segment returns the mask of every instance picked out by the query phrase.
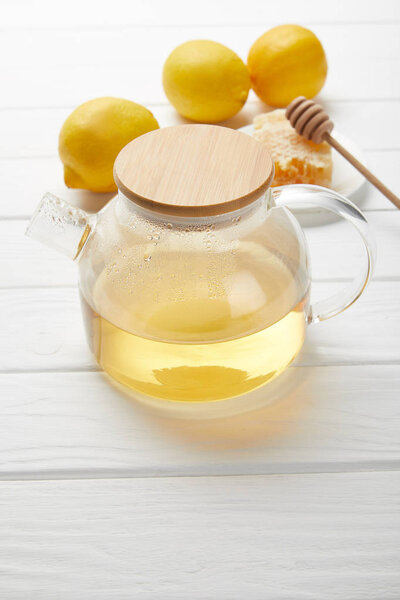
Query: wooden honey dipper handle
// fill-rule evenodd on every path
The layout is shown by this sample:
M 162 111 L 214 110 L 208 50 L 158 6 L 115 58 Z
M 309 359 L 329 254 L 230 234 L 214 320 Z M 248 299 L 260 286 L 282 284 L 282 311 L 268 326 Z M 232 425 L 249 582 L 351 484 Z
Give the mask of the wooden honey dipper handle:
M 312 101 L 300 96 L 293 100 L 286 109 L 286 116 L 289 121 L 298 134 L 317 144 L 326 141 L 351 163 L 357 170 L 392 202 L 396 207 L 400 209 L 400 199 L 390 190 L 372 173 L 334 138 L 330 135 L 334 125 L 321 106 Z

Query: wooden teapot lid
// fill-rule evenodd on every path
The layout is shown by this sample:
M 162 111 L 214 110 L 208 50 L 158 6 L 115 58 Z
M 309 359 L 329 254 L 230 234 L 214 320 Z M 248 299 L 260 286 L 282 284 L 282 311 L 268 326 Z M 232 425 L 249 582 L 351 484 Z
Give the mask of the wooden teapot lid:
M 118 155 L 114 165 L 114 178 L 118 187 L 127 198 L 144 207 L 161 213 L 185 216 L 198 216 L 215 215 L 236 210 L 256 200 L 269 186 L 273 177 L 273 163 L 269 152 L 265 146 L 248 135 L 225 127 L 210 125 L 195 124 L 176 126 L 155 130 L 141 136 L 126 145 Z

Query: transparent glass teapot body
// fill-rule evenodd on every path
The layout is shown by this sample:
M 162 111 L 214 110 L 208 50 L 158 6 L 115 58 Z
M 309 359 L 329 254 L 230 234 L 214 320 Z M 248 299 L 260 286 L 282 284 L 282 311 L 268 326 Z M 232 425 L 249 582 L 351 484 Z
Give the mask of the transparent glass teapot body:
M 120 194 L 95 216 L 90 217 L 51 196 L 46 196 L 31 222 L 29 234 L 56 246 L 78 262 L 82 307 L 89 344 L 97 361 L 109 375 L 132 389 L 157 398 L 182 401 L 215 401 L 243 394 L 270 381 L 284 371 L 302 349 L 307 323 L 333 316 L 351 304 L 362 292 L 371 274 L 372 252 L 365 219 L 356 207 L 330 190 L 309 186 L 290 186 L 269 191 L 254 203 L 238 211 L 210 217 L 191 218 L 172 217 L 141 208 Z M 307 245 L 300 225 L 288 208 L 300 204 L 321 205 L 351 221 L 360 233 L 366 248 L 366 260 L 360 273 L 344 294 L 310 306 L 310 272 Z M 51 234 L 50 228 L 58 228 L 58 235 Z

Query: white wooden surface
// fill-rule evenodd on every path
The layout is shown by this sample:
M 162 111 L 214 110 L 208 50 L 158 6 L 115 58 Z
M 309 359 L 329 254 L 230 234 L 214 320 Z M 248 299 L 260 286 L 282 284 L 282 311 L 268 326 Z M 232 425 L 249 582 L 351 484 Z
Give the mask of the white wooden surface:
M 198 6 L 181 0 L 50 1 L 2 0 L 0 4 L 0 192 L 0 598 L 7 600 L 119 600 L 130 599 L 397 600 L 400 596 L 399 521 L 400 459 L 400 213 L 369 186 L 359 199 L 378 240 L 378 260 L 374 280 L 363 298 L 348 311 L 331 321 L 310 328 L 304 351 L 278 386 L 250 394 L 244 401 L 178 412 L 128 397 L 100 373 L 86 347 L 79 312 L 74 265 L 22 236 L 28 219 L 43 191 L 53 191 L 90 210 L 98 210 L 109 197 L 64 189 L 57 151 L 57 133 L 66 115 L 78 103 L 98 95 L 120 95 L 148 105 L 162 126 L 183 121 L 166 102 L 159 77 L 165 56 L 178 42 L 197 37 L 221 40 L 245 57 L 253 40 L 271 25 L 295 21 L 310 27 L 321 37 L 329 58 L 329 78 L 320 98 L 340 129 L 360 145 L 372 169 L 399 194 L 400 124 L 400 5 L 397 0 L 332 2 L 283 0 L 275 3 L 253 0 L 241 4 L 230 1 L 203 0 Z M 313 258 L 314 296 L 318 298 L 345 284 L 355 272 L 363 250 L 346 225 L 336 222 L 307 230 Z M 227 124 L 235 128 L 248 123 L 263 107 L 252 94 L 247 107 Z M 284 389 L 284 398 L 268 406 L 267 400 Z
M 391 472 L 369 473 L 227 477 L 139 478 L 104 480 L 19 482 L 3 484 L 0 519 L 4 552 L 3 597 L 36 600 L 47 598 L 95 598 L 99 600 L 144 598 L 172 600 L 194 598 L 222 598 L 231 600 L 281 598 L 297 600 L 323 598 L 358 600 L 388 598 L 398 600 L 398 557 L 394 551 L 398 541 L 398 500 L 400 485 Z

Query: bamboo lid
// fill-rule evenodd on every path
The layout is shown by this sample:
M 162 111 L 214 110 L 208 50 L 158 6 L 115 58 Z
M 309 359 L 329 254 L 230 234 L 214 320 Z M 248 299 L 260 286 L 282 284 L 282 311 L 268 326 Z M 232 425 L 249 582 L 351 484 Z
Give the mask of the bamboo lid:
M 270 154 L 265 146 L 248 135 L 228 128 L 212 125 L 194 124 L 176 126 L 155 130 L 141 136 L 126 145 L 118 155 L 114 165 L 114 178 L 118 187 L 126 197 L 144 207 L 161 213 L 188 216 L 214 215 L 236 210 L 256 200 L 269 186 L 273 177 L 273 164 Z

